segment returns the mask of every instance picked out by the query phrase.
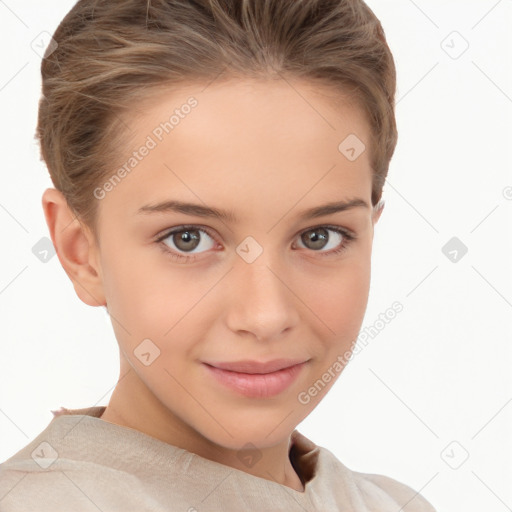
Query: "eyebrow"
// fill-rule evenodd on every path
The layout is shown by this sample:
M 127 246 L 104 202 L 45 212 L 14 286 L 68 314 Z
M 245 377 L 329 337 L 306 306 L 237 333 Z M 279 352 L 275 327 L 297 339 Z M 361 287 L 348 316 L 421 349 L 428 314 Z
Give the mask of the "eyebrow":
M 144 214 L 174 212 L 203 217 L 208 218 L 216 218 L 227 222 L 236 223 L 237 219 L 233 211 L 220 209 L 203 205 L 173 200 L 170 200 L 159 203 L 146 205 L 139 208 L 136 214 Z M 369 203 L 360 198 L 353 198 L 355 199 L 332 202 L 302 211 L 298 216 L 300 220 L 305 220 L 319 217 L 360 207 L 370 209 Z

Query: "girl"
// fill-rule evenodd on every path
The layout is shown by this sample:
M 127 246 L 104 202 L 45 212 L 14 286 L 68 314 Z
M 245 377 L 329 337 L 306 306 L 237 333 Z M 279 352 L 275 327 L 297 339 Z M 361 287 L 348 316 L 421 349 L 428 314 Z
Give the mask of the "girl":
M 120 378 L 107 406 L 61 410 L 38 437 L 0 466 L 0 509 L 5 512 L 25 510 L 122 511 L 326 511 L 433 512 L 432 506 L 415 490 L 386 476 L 353 472 L 327 450 L 300 434 L 295 427 L 310 414 L 333 385 L 350 358 L 367 306 L 374 227 L 382 212 L 382 188 L 398 137 L 394 115 L 395 66 L 380 23 L 362 0 L 79 0 L 57 28 L 42 63 L 43 88 L 37 133 L 54 186 L 43 193 L 43 210 L 59 260 L 84 304 L 107 307 L 120 351 Z

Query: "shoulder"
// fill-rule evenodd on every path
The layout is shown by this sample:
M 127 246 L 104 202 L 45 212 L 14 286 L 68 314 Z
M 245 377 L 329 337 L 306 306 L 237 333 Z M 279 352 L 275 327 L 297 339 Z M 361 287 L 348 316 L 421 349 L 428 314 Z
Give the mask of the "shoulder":
M 379 474 L 370 474 L 352 471 L 354 482 L 364 498 L 370 504 L 378 505 L 380 501 L 386 499 L 391 499 L 400 507 L 401 512 L 436 512 L 434 508 L 420 493 L 409 486 L 390 477 Z
M 25 459 L 13 459 L 0 464 L 0 512 L 51 512 L 62 510 L 64 505 L 76 512 L 90 512 L 118 510 L 144 510 L 142 501 L 150 499 L 138 478 L 121 470 L 117 470 L 89 462 L 60 458 L 47 468 L 37 467 L 35 463 Z
M 343 490 L 343 498 L 352 504 L 370 512 L 412 512 L 436 512 L 435 508 L 417 491 L 406 484 L 384 475 L 354 471 L 345 465 L 329 450 L 323 447 L 319 447 L 321 461 L 319 465 L 322 469 L 322 477 L 328 479 L 331 484 Z

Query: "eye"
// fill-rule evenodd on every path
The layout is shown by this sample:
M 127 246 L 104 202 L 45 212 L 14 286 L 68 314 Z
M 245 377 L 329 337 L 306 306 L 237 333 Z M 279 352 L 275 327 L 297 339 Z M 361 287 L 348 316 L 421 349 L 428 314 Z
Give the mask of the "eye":
M 208 250 L 216 246 L 213 238 L 206 229 L 200 228 L 196 226 L 182 226 L 169 232 L 157 240 L 163 246 L 162 249 L 172 257 L 179 259 L 195 259 L 195 256 L 191 257 L 179 253 L 183 252 L 194 255 Z M 171 243 L 165 243 L 167 239 Z
M 174 259 L 179 260 L 196 261 L 197 255 L 212 249 L 215 245 L 215 241 L 213 236 L 207 228 L 191 225 L 190 227 L 185 225 L 172 229 L 156 240 L 164 252 Z M 356 235 L 341 227 L 329 226 L 320 226 L 311 228 L 299 234 L 299 240 L 305 248 L 317 253 L 321 256 L 330 256 L 338 254 L 347 249 L 350 243 L 356 239 Z M 330 231 L 334 236 L 329 235 Z
M 311 249 L 315 252 L 319 252 L 323 256 L 328 256 L 334 254 L 338 254 L 347 249 L 349 244 L 356 238 L 354 234 L 350 233 L 346 230 L 338 227 L 328 226 L 320 226 L 318 227 L 310 228 L 306 231 L 302 232 L 299 239 L 301 243 L 305 245 L 307 249 Z M 334 237 L 330 236 L 329 232 L 335 233 Z M 329 249 L 325 251 L 319 249 L 325 249 Z

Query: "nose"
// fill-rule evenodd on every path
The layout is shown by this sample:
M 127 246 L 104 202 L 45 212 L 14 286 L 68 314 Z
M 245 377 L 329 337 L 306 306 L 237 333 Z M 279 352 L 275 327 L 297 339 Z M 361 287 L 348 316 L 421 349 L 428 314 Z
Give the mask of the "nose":
M 241 258 L 235 262 L 235 266 L 229 275 L 228 282 L 225 289 L 228 327 L 234 332 L 242 332 L 251 334 L 261 341 L 269 341 L 275 338 L 279 338 L 282 334 L 298 325 L 300 318 L 299 312 L 297 308 L 301 301 L 295 295 L 290 284 L 291 272 L 281 265 L 272 262 L 268 256 L 268 252 L 264 251 L 253 263 L 248 263 Z

